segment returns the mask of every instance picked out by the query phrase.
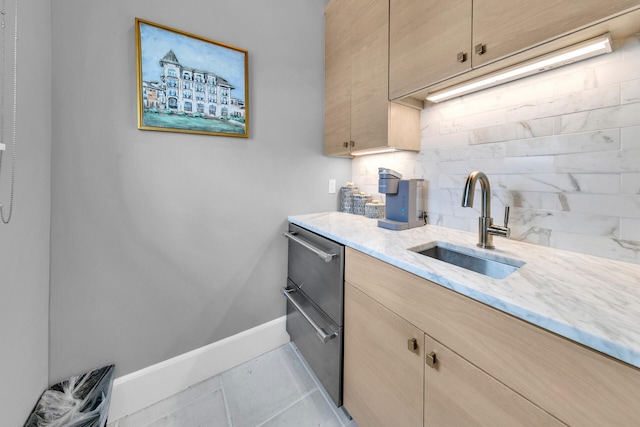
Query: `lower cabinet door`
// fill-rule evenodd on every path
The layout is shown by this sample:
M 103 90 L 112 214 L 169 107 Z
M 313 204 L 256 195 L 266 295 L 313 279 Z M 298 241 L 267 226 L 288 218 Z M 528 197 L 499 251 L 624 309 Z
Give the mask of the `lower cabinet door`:
M 528 426 L 534 427 L 543 426 L 566 426 L 566 425 L 470 363 L 436 340 L 425 334 L 425 355 L 426 365 L 424 378 L 425 382 L 424 405 L 424 426 L 478 426 L 505 427 Z
M 423 426 L 423 392 L 424 356 L 423 345 L 424 333 L 397 315 L 349 284 L 345 282 L 344 355 L 344 377 L 343 404 L 360 427 L 370 427 L 374 426 L 387 427 L 393 426 L 412 427 Z

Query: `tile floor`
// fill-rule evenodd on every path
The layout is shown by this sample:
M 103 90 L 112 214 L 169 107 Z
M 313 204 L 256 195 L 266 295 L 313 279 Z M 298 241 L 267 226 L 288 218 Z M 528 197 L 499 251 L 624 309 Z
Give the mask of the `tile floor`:
M 342 410 L 335 407 L 301 357 L 293 344 L 287 344 L 193 386 L 184 391 L 133 414 L 107 425 L 107 427 L 310 427 L 358 427 Z

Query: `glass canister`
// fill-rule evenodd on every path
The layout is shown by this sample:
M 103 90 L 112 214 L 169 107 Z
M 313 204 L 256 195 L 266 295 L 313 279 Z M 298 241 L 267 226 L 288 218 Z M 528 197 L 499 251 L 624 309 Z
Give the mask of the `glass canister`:
M 358 188 L 353 182 L 347 182 L 345 186 L 341 187 L 340 192 L 340 212 L 353 213 L 353 195 L 360 192 Z
M 357 193 L 353 195 L 353 213 L 357 215 L 365 215 L 365 208 L 366 204 L 370 201 L 371 197 L 365 193 L 361 192 L 362 193 Z
M 373 200 L 368 203 L 366 203 L 365 208 L 365 216 L 368 218 L 372 218 L 381 219 L 385 217 L 385 204 L 381 203 L 377 200 Z

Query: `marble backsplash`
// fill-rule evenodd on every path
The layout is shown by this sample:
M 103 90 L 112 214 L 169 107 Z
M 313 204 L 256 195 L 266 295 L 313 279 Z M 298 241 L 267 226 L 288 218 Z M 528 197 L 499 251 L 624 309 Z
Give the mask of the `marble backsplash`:
M 421 114 L 421 151 L 417 153 L 394 153 L 359 157 L 353 160 L 352 179 L 364 191 L 383 200 L 377 189 L 377 167 L 382 166 L 397 170 L 407 178 L 424 178 L 419 209 L 428 211 L 430 223 L 457 229 L 476 231 L 480 202 L 471 209 L 461 207 L 462 189 L 467 174 L 474 170 L 484 171 L 492 184 L 492 216 L 496 224 L 501 224 L 505 204 L 511 206 L 510 223 L 512 238 L 536 244 L 640 264 L 640 38 L 634 37 L 616 43 L 612 53 L 439 104 L 429 104 Z

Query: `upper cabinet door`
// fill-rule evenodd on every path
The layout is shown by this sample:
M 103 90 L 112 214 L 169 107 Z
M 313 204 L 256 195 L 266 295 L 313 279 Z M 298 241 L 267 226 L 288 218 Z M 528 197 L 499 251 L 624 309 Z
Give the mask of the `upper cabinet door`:
M 389 99 L 397 99 L 416 90 L 465 72 L 471 69 L 471 56 L 472 0 L 452 0 L 448 1 L 432 0 L 390 0 L 389 57 Z
M 386 1 L 376 0 L 350 0 L 352 9 L 351 36 L 353 55 L 351 66 L 351 135 L 354 145 L 353 149 L 358 150 L 376 147 L 384 147 L 389 143 L 388 136 L 388 12 L 389 5 Z
M 473 0 L 473 45 L 472 64 L 474 68 L 535 46 L 590 24 L 603 20 L 640 4 L 639 0 L 560 0 L 511 0 L 507 1 L 497 0 Z
M 350 106 L 351 42 L 350 1 L 340 1 L 332 4 L 325 12 L 325 100 L 324 109 L 325 123 L 324 127 L 325 131 L 325 154 L 337 156 L 350 156 Z

